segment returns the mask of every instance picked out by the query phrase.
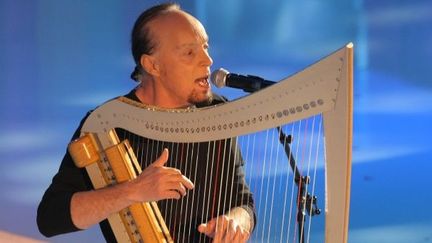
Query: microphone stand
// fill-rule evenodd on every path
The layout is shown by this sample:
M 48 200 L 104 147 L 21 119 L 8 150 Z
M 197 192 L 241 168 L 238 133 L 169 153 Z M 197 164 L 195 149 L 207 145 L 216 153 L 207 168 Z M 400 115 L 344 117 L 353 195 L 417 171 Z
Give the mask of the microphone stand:
M 304 243 L 304 226 L 306 219 L 306 213 L 311 216 L 320 215 L 321 211 L 317 206 L 317 197 L 306 192 L 306 185 L 310 183 L 310 176 L 302 176 L 298 168 L 294 157 L 291 151 L 290 145 L 292 141 L 292 135 L 286 135 L 278 125 L 277 129 L 279 133 L 279 140 L 285 150 L 290 166 L 293 171 L 294 176 L 294 180 L 298 188 L 297 197 L 297 223 L 299 230 L 299 243 Z

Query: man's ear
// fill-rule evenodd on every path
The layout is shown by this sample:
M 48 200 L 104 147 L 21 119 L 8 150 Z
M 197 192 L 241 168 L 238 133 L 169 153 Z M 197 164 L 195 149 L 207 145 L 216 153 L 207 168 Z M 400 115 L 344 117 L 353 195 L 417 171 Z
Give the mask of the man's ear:
M 156 77 L 160 76 L 160 74 L 159 65 L 158 65 L 155 57 L 145 54 L 143 54 L 140 59 L 140 63 L 143 68 L 146 72 L 152 76 L 156 76 Z

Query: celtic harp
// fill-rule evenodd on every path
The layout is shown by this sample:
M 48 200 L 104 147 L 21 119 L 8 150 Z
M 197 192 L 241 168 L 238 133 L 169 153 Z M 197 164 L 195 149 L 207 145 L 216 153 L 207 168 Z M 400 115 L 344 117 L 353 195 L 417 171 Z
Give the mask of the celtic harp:
M 281 130 L 294 135 L 292 151 L 297 160 L 297 167 L 308 176 L 308 193 L 314 194 L 315 183 L 323 183 L 324 193 L 321 202 L 325 207 L 323 238 L 317 242 L 337 243 L 347 242 L 349 214 L 352 136 L 353 45 L 349 44 L 305 69 L 271 86 L 239 99 L 209 107 L 190 109 L 163 110 L 120 97 L 107 102 L 93 111 L 82 126 L 82 137 L 71 143 L 69 149 L 77 166 L 85 167 L 95 188 L 99 188 L 133 179 L 143 168 L 156 159 L 164 147 L 169 148 L 171 161 L 168 166 L 175 167 L 193 181 L 212 175 L 225 176 L 217 173 L 219 166 L 234 167 L 232 163 L 219 163 L 219 159 L 226 160 L 226 156 L 241 157 L 245 163 L 244 170 L 247 183 L 254 196 L 257 220 L 250 242 L 295 242 L 299 238 L 309 243 L 312 226 L 308 223 L 298 229 L 295 222 L 295 204 L 299 201 L 293 185 L 294 177 L 278 140 Z M 183 199 L 135 204 L 107 218 L 118 242 L 183 242 L 181 234 L 186 235 L 197 225 L 188 215 L 194 213 L 202 213 L 204 218 L 209 218 L 219 207 L 224 208 L 225 201 L 235 201 L 234 196 L 227 196 L 220 192 L 232 191 L 233 186 L 222 182 L 224 178 L 212 180 L 203 179 L 203 186 L 209 193 L 200 196 L 192 190 Z M 207 163 L 205 171 L 198 171 L 191 163 Z M 323 180 L 314 174 L 318 171 L 323 171 Z M 225 182 L 234 174 L 227 173 Z M 197 161 L 206 157 L 208 161 Z M 174 218 L 179 215 L 184 218 Z

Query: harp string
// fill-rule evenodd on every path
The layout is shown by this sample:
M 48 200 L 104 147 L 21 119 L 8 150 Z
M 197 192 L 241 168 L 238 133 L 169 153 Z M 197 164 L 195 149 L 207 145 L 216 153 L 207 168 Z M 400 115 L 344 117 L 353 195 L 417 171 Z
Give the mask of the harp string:
M 206 160 L 207 162 L 205 166 L 204 179 L 204 186 L 203 190 L 199 190 L 197 194 L 200 194 L 204 192 L 210 192 L 212 191 L 212 184 L 209 178 L 211 178 L 213 173 L 213 169 L 215 160 L 215 156 L 216 142 L 208 142 L 206 148 L 207 149 Z M 210 193 L 205 194 L 207 195 L 197 195 L 197 198 L 203 198 L 202 204 L 197 206 L 200 207 L 201 213 L 201 219 L 205 219 L 209 218 L 210 204 L 210 200 L 211 196 Z M 199 242 L 204 241 L 205 237 L 204 235 L 200 234 L 199 237 Z M 200 183 L 198 186 L 201 187 Z
M 263 192 L 264 181 L 266 177 L 265 175 L 265 171 L 263 170 L 261 170 L 261 179 L 259 197 L 258 207 L 259 209 L 263 208 L 264 210 L 263 225 L 265 225 L 265 219 L 266 214 L 265 207 L 261 207 L 261 203 Z M 263 167 L 266 167 L 267 149 L 264 149 Z M 264 146 L 264 148 L 266 148 L 268 139 L 268 136 L 269 130 L 266 131 L 266 136 Z M 263 226 L 261 233 L 261 241 L 264 242 L 264 236 L 265 236 L 264 232 L 264 228 Z M 261 211 L 263 210 L 259 210 L 257 211 Z
M 288 197 L 287 199 L 288 194 L 288 190 L 290 174 L 292 175 L 294 174 L 290 171 L 292 170 L 288 170 L 286 174 L 285 185 L 283 204 L 282 213 L 282 219 L 280 231 L 280 243 L 284 242 L 284 239 L 287 239 L 289 233 L 287 233 L 287 238 L 284 237 L 285 227 L 285 218 L 287 205 Z M 293 134 L 294 132 L 294 125 L 291 125 L 290 134 Z M 285 139 L 283 146 L 285 146 L 286 141 Z M 291 217 L 289 217 L 288 220 L 290 222 Z M 292 187 L 291 188 L 293 188 L 293 183 L 291 183 Z M 288 228 L 287 232 L 289 232 L 289 225 Z M 288 158 L 288 162 L 289 160 L 291 158 Z M 293 191 L 292 189 L 290 190 Z
M 315 150 L 315 154 L 313 160 L 314 160 L 314 164 L 313 169 L 314 167 L 313 173 L 313 177 L 312 190 L 311 194 L 315 196 L 315 192 L 317 181 L 317 170 L 318 166 L 319 154 L 322 136 L 321 132 L 322 130 L 322 117 L 323 116 L 319 115 L 317 116 L 318 122 L 318 127 Z M 307 242 L 310 242 L 310 238 L 312 221 L 312 216 L 309 216 L 308 231 L 308 235 Z M 312 209 L 311 207 L 309 214 L 310 215 L 312 215 Z
M 296 223 L 296 219 L 298 211 L 298 199 L 299 201 L 298 195 L 295 191 L 295 174 L 293 177 L 293 183 L 292 188 L 293 188 L 292 192 L 291 203 L 291 207 L 290 211 L 293 212 L 292 216 L 292 220 L 294 224 L 293 228 L 294 231 L 292 237 L 292 242 L 296 241 L 298 226 Z M 302 130 L 303 128 L 302 121 L 299 121 L 299 124 L 296 138 L 297 142 L 296 146 L 297 145 L 295 154 L 293 155 L 296 160 L 295 166 L 299 167 L 300 172 L 302 168 L 301 164 L 302 164 L 302 155 L 301 151 L 303 151 L 303 146 L 301 146 L 302 136 Z M 294 209 L 293 206 L 295 204 L 296 207 Z M 294 198 L 296 200 L 294 203 Z
M 307 118 L 303 129 L 303 135 L 300 135 L 299 140 L 302 140 L 301 153 L 297 163 L 298 163 L 299 170 L 300 172 L 304 171 L 304 167 L 306 162 L 306 155 L 307 147 L 306 147 L 308 131 L 309 121 Z M 304 189 L 302 183 L 304 178 L 300 177 L 297 195 L 296 204 L 296 215 L 300 214 L 299 209 L 300 203 L 302 199 L 301 197 L 300 190 Z M 293 238 L 294 243 L 297 238 L 297 234 L 299 234 L 300 242 L 302 242 L 303 234 L 303 224 L 300 228 L 298 224 L 294 224 L 296 225 Z
M 224 160 L 226 156 L 226 150 L 222 148 L 222 144 L 220 142 L 218 145 L 218 151 L 217 155 L 218 155 L 217 161 L 216 174 L 217 176 L 214 177 L 215 184 L 215 188 L 214 193 L 212 204 L 212 210 L 211 217 L 215 216 L 215 210 L 214 208 L 216 207 L 217 212 L 220 212 L 221 202 L 221 200 L 216 200 L 216 198 L 221 198 L 222 188 L 223 184 L 221 182 L 223 181 L 224 173 L 221 173 L 221 177 L 219 180 L 218 175 L 220 174 L 219 171 L 220 166 L 218 165 L 222 164 L 221 172 L 222 171 L 224 171 L 225 163 L 221 163 L 221 161 L 227 161 L 225 160 Z M 219 225 L 219 218 L 217 218 L 216 225 L 216 231 L 218 231 Z M 225 142 L 229 139 L 226 139 Z M 216 204 L 217 201 L 217 206 Z
M 189 197 L 186 197 L 186 200 L 182 200 L 181 203 L 181 208 L 180 215 L 183 215 L 183 211 L 184 211 L 185 218 L 184 216 L 182 220 L 184 221 L 179 225 L 183 225 L 183 226 L 181 230 L 182 242 L 184 242 L 184 238 L 186 231 L 188 208 L 190 207 L 189 202 Z M 194 160 L 190 160 L 189 156 L 192 156 L 193 150 L 193 145 L 190 144 L 192 143 L 187 143 L 186 146 L 185 153 L 186 151 L 185 158 L 186 159 L 182 159 L 182 164 L 184 164 L 184 173 L 188 175 L 193 175 L 188 171 L 190 170 L 189 166 L 190 162 Z M 184 207 L 183 209 L 183 205 L 184 203 Z M 188 177 L 191 179 L 193 178 Z
M 192 226 L 192 218 L 187 216 L 193 214 L 191 213 L 195 210 L 194 199 L 194 195 L 193 193 L 191 198 L 188 197 L 186 198 L 184 222 L 182 223 L 186 226 L 183 229 L 183 242 L 185 242 L 186 238 L 185 240 L 186 235 L 190 235 L 191 231 L 190 230 Z M 192 144 L 188 144 L 188 146 L 191 146 L 190 151 L 190 158 L 189 156 L 187 160 L 186 158 L 186 163 L 193 163 L 197 164 L 198 163 L 196 149 L 195 145 L 197 144 L 193 143 Z M 195 183 L 196 179 L 196 168 L 194 171 L 192 167 L 189 168 L 190 172 L 187 173 L 191 175 L 190 179 L 194 181 Z M 196 165 L 195 168 L 197 167 Z M 193 192 L 188 192 L 191 193 Z
M 226 149 L 226 153 L 228 157 L 228 161 L 231 161 L 231 159 L 235 162 L 227 165 L 229 174 L 228 172 L 226 175 L 228 180 L 226 181 L 230 182 L 234 182 L 235 168 L 236 164 L 235 161 L 237 161 L 238 157 L 237 150 L 234 148 L 238 145 L 237 141 L 238 142 L 236 138 L 230 138 L 230 143 L 229 141 L 230 146 Z M 226 213 L 228 212 L 223 212 L 227 209 L 229 210 L 229 205 L 232 205 L 233 199 L 234 201 L 233 195 L 234 183 L 226 183 L 225 186 L 225 192 L 229 192 L 224 194 L 223 207 L 222 213 Z M 234 196 L 235 200 L 237 200 L 237 196 Z M 228 201 L 227 199 L 228 196 Z
M 173 214 L 173 199 L 168 199 L 164 201 L 165 205 L 165 212 L 169 215 L 165 215 L 167 222 L 167 226 L 173 234 L 172 224 L 173 225 L 172 219 L 173 220 L 172 216 Z M 174 159 L 174 166 L 176 162 L 177 153 L 176 151 L 177 149 L 177 144 L 173 143 L 171 143 L 169 147 L 170 147 L 170 151 L 171 155 Z
M 208 183 L 209 173 L 213 171 L 209 167 L 209 166 L 213 166 L 214 152 L 214 143 L 210 142 L 208 143 L 207 144 L 207 155 L 206 153 L 208 163 L 206 164 L 205 168 L 204 185 L 204 189 L 202 190 L 198 190 L 198 194 L 199 194 L 203 191 L 205 192 L 209 190 L 208 188 L 211 188 L 211 183 Z M 209 203 L 209 196 L 211 195 L 202 195 L 203 198 L 203 203 L 201 206 L 203 210 L 201 212 L 201 218 L 206 218 L 208 217 Z M 200 235 L 199 239 L 200 243 L 204 238 L 204 236 Z M 198 199 L 201 195 L 197 195 Z M 197 185 L 200 186 L 202 185 Z
M 252 147 L 254 144 L 255 138 L 255 134 L 251 134 L 253 135 L 246 136 L 246 141 L 245 152 L 246 154 L 245 161 L 250 161 L 250 151 L 254 151 L 253 146 L 251 150 L 249 148 L 251 145 L 250 141 L 252 136 L 253 143 L 252 141 Z M 246 171 L 245 163 L 243 166 L 245 175 L 245 177 L 248 172 L 249 171 Z M 249 183 L 251 182 L 250 179 L 248 180 L 245 179 L 246 182 L 247 180 L 248 185 L 252 185 Z M 246 190 L 245 189 L 245 183 L 242 188 L 242 191 Z M 242 195 L 241 201 L 244 201 L 243 194 Z M 242 139 L 241 141 L 243 141 Z M 251 167 L 252 169 L 252 166 Z
M 169 208 L 171 213 L 169 214 L 170 224 L 170 231 L 172 235 L 174 241 L 178 241 L 177 217 L 175 217 L 178 207 L 178 203 L 175 203 L 175 199 L 169 199 L 168 201 L 171 203 Z M 173 155 L 171 155 L 173 158 L 171 167 L 181 169 L 180 166 L 179 162 L 180 158 L 179 153 L 181 152 L 180 143 L 176 143 L 175 142 L 174 147 Z
M 267 240 L 270 241 L 271 230 L 272 226 L 273 209 L 272 205 L 274 205 L 274 201 L 277 178 L 277 174 L 279 162 L 278 158 L 279 150 L 276 146 L 280 145 L 278 144 L 279 132 L 278 132 L 274 129 L 272 129 L 272 137 L 271 154 L 276 153 L 276 154 L 272 160 L 274 165 L 273 182 L 271 195 L 271 199 L 269 207 L 270 211 L 269 214 L 269 218 L 268 231 L 267 229 L 268 235 Z M 267 204 L 266 207 L 267 209 Z
M 189 197 L 182 197 L 174 204 L 176 205 L 175 212 L 179 212 L 180 217 L 174 216 L 174 225 L 177 227 L 176 232 L 178 241 L 181 242 L 182 238 L 181 235 L 184 225 L 182 225 L 183 217 L 183 206 L 185 202 Z M 190 179 L 190 175 L 186 172 L 186 167 L 188 163 L 185 163 L 187 154 L 187 143 L 179 143 L 179 157 L 177 161 L 178 165 L 175 167 L 177 168 L 185 175 Z
M 308 184 L 312 183 L 313 186 L 315 178 L 311 176 L 311 166 L 312 156 L 312 152 L 314 149 L 313 147 L 315 135 L 314 130 L 315 126 L 315 122 L 316 116 L 315 116 L 311 118 L 311 129 L 309 142 L 309 146 L 307 147 L 308 153 L 307 157 L 303 160 L 307 161 L 306 170 L 306 178 L 310 178 Z M 301 239 L 306 239 L 306 242 L 310 242 L 309 241 L 310 234 L 309 227 L 305 228 L 305 224 L 302 224 L 302 228 L 300 229 Z M 312 218 L 311 218 L 306 210 L 307 210 L 306 204 L 307 203 L 303 204 L 302 209 L 307 214 L 303 216 L 308 221 L 306 222 L 310 222 Z M 305 195 L 308 195 L 309 191 L 309 187 L 310 186 L 306 185 L 305 190 Z M 306 199 L 307 201 L 307 196 Z
M 268 133 L 269 135 L 269 140 L 267 140 L 266 145 L 266 151 L 269 151 L 267 157 L 266 155 L 266 160 L 268 165 L 268 169 L 266 172 L 263 167 L 263 173 L 267 172 L 268 173 L 266 176 L 267 181 L 265 191 L 265 199 L 263 207 L 264 209 L 264 219 L 263 223 L 265 227 L 263 227 L 263 232 L 266 232 L 262 235 L 267 237 L 267 242 L 268 242 L 270 235 L 270 231 L 269 233 L 270 228 L 267 227 L 270 223 L 271 215 L 268 206 L 269 194 L 272 177 L 274 179 L 272 167 L 273 167 L 273 151 L 272 149 L 274 141 L 274 129 L 270 129 Z
M 233 196 L 234 184 L 235 183 L 226 183 L 225 188 L 226 186 L 225 191 L 229 191 L 229 194 L 225 193 L 225 199 L 223 200 L 224 204 L 223 208 L 229 208 L 228 205 L 232 205 L 233 200 L 237 201 L 237 194 Z M 238 157 L 237 149 L 234 148 L 238 145 L 238 142 L 236 138 L 231 138 L 228 154 L 229 160 L 232 156 L 233 157 L 233 161 L 237 161 Z M 227 177 L 231 178 L 227 181 L 231 181 L 234 182 L 235 168 L 235 163 L 232 163 L 232 166 L 231 164 L 227 165 L 229 166 L 228 170 L 231 174 L 227 173 Z M 226 197 L 230 197 L 229 198 L 227 202 Z M 229 152 L 232 151 L 232 153 Z M 229 188 L 229 190 L 226 189 Z
M 304 161 L 307 161 L 306 170 L 306 178 L 310 178 L 310 182 L 306 182 L 309 184 L 311 181 L 312 185 L 315 182 L 313 182 L 315 178 L 311 177 L 311 168 L 312 154 L 314 141 L 314 137 L 315 133 L 314 134 L 315 122 L 316 116 L 315 116 L 311 118 L 311 130 L 310 134 L 309 145 L 305 150 L 307 149 L 308 151 L 307 157 L 304 158 Z M 302 239 L 306 239 L 306 242 L 308 242 L 310 234 L 310 233 L 308 229 L 310 228 L 305 229 L 305 224 L 302 224 L 302 226 L 300 230 L 301 238 Z M 306 212 L 307 208 L 306 207 L 306 203 L 302 205 L 302 210 L 307 213 L 307 214 L 302 217 L 305 217 L 310 222 L 312 218 L 309 216 L 308 212 Z M 309 191 L 308 192 L 309 186 L 306 185 L 305 190 L 305 195 L 308 195 Z M 309 132 L 305 128 L 305 133 Z M 305 140 L 307 139 L 305 135 Z M 306 199 L 307 201 L 307 196 Z
M 292 228 L 293 214 L 293 208 L 295 196 L 295 174 L 296 173 L 292 172 L 291 185 L 291 190 L 290 188 L 291 195 L 289 199 L 290 203 L 288 220 L 287 231 L 286 240 L 288 241 L 290 237 L 290 233 Z M 293 136 L 299 136 L 299 132 L 301 127 L 301 121 L 298 122 L 293 124 L 292 129 L 292 134 L 297 134 Z M 295 140 L 297 141 L 295 144 L 295 149 L 294 153 L 289 155 L 288 163 L 292 156 L 297 157 L 299 147 L 297 143 L 301 140 L 297 139 Z
M 192 193 L 192 200 L 191 204 L 192 204 L 191 212 L 195 210 L 195 194 L 196 190 L 193 190 Z M 197 148 L 196 147 L 197 152 L 196 153 L 195 164 L 198 164 L 199 162 L 198 155 L 200 152 L 200 146 L 197 145 L 199 144 L 195 144 Z M 190 214 L 189 223 L 188 233 L 189 235 L 191 234 L 192 222 L 192 214 Z M 197 166 L 195 168 L 193 180 L 195 183 L 197 176 L 197 171 L 198 173 Z M 207 156 L 208 158 L 208 155 Z

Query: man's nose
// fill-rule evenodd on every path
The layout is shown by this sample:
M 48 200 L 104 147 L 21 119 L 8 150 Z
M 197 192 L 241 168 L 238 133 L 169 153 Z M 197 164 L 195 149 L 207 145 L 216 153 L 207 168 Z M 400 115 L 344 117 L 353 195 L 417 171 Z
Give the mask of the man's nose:
M 211 66 L 213 63 L 213 61 L 208 51 L 209 50 L 203 50 L 202 55 L 202 65 L 209 66 Z

